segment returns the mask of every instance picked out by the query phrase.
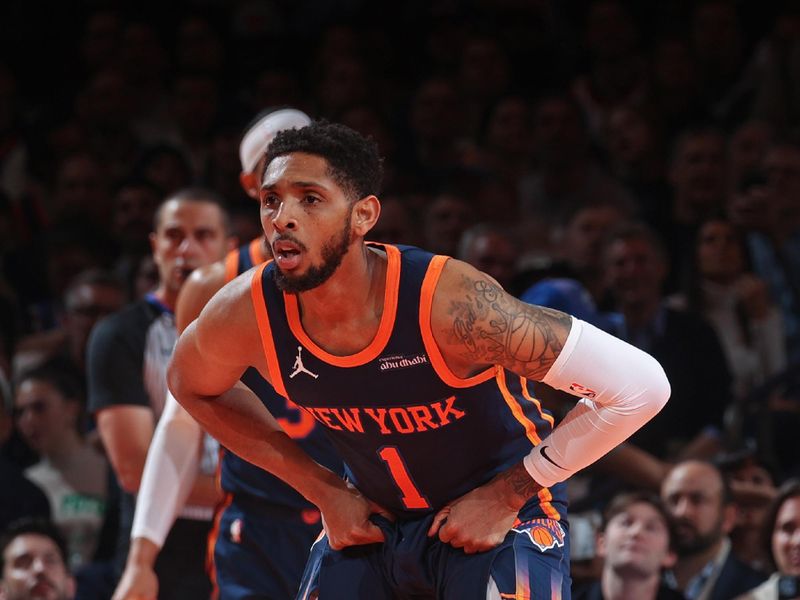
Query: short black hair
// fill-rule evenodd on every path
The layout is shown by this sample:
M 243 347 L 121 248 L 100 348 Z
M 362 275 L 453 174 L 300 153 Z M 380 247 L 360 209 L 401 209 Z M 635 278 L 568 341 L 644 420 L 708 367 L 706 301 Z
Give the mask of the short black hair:
M 379 194 L 383 175 L 383 161 L 379 154 L 377 144 L 370 138 L 366 137 L 346 126 L 321 120 L 313 122 L 304 128 L 286 130 L 279 132 L 267 150 L 264 171 L 274 158 L 291 153 L 298 152 L 314 155 L 325 159 L 329 166 L 329 173 L 336 183 L 354 200 Z
M 0 535 L 0 575 L 4 571 L 5 551 L 12 542 L 21 535 L 32 534 L 40 535 L 51 539 L 57 547 L 62 561 L 66 569 L 68 569 L 67 548 L 65 539 L 56 525 L 48 519 L 41 517 L 24 517 L 10 523 Z
M 201 203 L 206 203 L 216 205 L 220 210 L 222 218 L 222 223 L 226 234 L 230 234 L 232 230 L 232 226 L 228 209 L 228 204 L 224 198 L 216 192 L 208 188 L 200 187 L 187 187 L 174 192 L 161 202 L 156 209 L 153 216 L 153 223 L 152 227 L 154 232 L 158 231 L 164 209 L 167 203 L 174 201 Z
M 29 368 L 18 375 L 14 380 L 14 386 L 17 390 L 23 383 L 29 380 L 41 381 L 50 385 L 54 388 L 68 400 L 83 402 L 85 395 L 85 389 L 82 371 L 64 357 L 56 356 L 39 365 Z

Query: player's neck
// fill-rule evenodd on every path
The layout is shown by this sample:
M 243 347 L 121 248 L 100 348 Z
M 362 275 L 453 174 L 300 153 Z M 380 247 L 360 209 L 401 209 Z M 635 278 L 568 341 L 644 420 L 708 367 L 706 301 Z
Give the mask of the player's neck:
M 316 288 L 299 294 L 298 299 L 304 323 L 340 323 L 363 318 L 371 307 L 377 307 L 377 312 L 382 312 L 383 294 L 385 289 L 386 257 L 362 245 L 349 251 L 336 271 L 326 282 Z

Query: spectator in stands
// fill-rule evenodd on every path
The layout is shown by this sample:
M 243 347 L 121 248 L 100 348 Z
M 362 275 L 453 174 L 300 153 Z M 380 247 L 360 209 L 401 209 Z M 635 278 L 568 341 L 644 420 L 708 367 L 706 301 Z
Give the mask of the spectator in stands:
M 771 299 L 766 284 L 749 269 L 747 249 L 743 237 L 730 221 L 720 217 L 704 221 L 699 229 L 695 243 L 694 259 L 685 273 L 685 282 L 681 293 L 670 298 L 671 305 L 676 308 L 692 311 L 702 315 L 715 329 L 726 355 L 733 378 L 734 399 L 741 401 L 759 384 L 782 370 L 786 364 L 785 336 L 780 312 Z
M 721 446 L 723 439 L 723 415 L 731 400 L 731 375 L 719 339 L 711 326 L 699 316 L 673 309 L 666 304 L 662 289 L 668 266 L 666 254 L 657 235 L 643 224 L 635 223 L 622 225 L 610 234 L 604 252 L 606 277 L 609 290 L 614 299 L 616 309 L 625 317 L 621 337 L 656 357 L 664 368 L 672 386 L 672 399 L 666 408 L 632 437 L 631 441 L 660 459 L 669 459 L 712 456 Z
M 516 260 L 519 254 L 512 239 L 506 234 L 504 229 L 487 223 L 481 223 L 471 227 L 463 232 L 458 247 L 457 258 L 470 264 L 493 277 L 505 290 L 514 293 L 511 288 L 514 280 Z
M 25 471 L 26 476 L 44 491 L 49 499 L 54 523 L 58 526 L 67 541 L 69 566 L 74 569 L 86 564 L 92 560 L 97 546 L 105 510 L 107 464 L 103 456 L 84 438 L 84 397 L 81 373 L 63 362 L 52 361 L 22 374 L 16 382 L 15 405 L 18 426 L 25 440 L 42 457 L 39 462 Z
M 771 600 L 781 598 L 800 598 L 800 523 L 800 479 L 791 479 L 784 483 L 769 508 L 764 521 L 763 535 L 764 549 L 775 570 L 769 578 L 759 586 L 741 596 L 736 600 Z
M 76 584 L 67 565 L 66 545 L 56 527 L 48 521 L 39 519 L 24 519 L 13 523 L 0 535 L 0 568 L 3 576 L 0 582 L 0 597 L 6 600 L 74 600 Z
M 675 521 L 677 560 L 670 577 L 672 587 L 681 590 L 688 600 L 704 599 L 711 600 L 723 600 L 733 598 L 764 581 L 765 576 L 737 559 L 731 551 L 731 544 L 728 536 L 735 522 L 735 508 L 730 489 L 720 471 L 712 463 L 694 460 L 677 463 L 663 482 L 661 495 Z
M 674 546 L 675 534 L 672 519 L 663 503 L 657 495 L 647 492 L 632 492 L 616 496 L 609 504 L 603 515 L 603 520 L 597 540 L 597 553 L 604 560 L 600 580 L 575 593 L 574 600 L 680 600 L 684 598 L 683 594 L 666 586 L 662 581 L 663 571 L 675 565 L 677 558 Z

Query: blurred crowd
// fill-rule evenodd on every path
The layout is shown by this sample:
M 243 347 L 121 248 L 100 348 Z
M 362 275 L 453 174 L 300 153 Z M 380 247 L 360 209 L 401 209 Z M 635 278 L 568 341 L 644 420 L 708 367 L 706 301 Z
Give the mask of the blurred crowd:
M 340 122 L 374 138 L 386 160 L 381 218 L 370 239 L 411 245 L 463 259 L 486 272 L 521 299 L 573 313 L 655 355 L 672 384 L 672 398 L 663 412 L 631 439 L 623 457 L 613 454 L 570 482 L 574 589 L 589 598 L 733 598 L 759 585 L 774 587 L 800 575 L 800 463 L 796 440 L 800 427 L 800 3 L 723 0 L 616 1 L 490 0 L 380 3 L 248 0 L 189 0 L 126 10 L 124 3 L 88 2 L 51 7 L 44 25 L 35 2 L 4 7 L 0 78 L 0 508 L 2 587 L 0 598 L 29 598 L 14 594 L 14 548 L 29 538 L 53 540 L 62 567 L 88 582 L 119 573 L 120 497 L 137 489 L 110 465 L 87 383 L 87 345 L 95 324 L 146 297 L 177 267 L 160 257 L 153 217 L 162 201 L 187 188 L 208 190 L 224 199 L 232 244 L 260 236 L 257 203 L 240 187 L 239 141 L 251 118 L 267 107 L 293 106 L 316 118 Z M 536 392 L 558 419 L 572 400 L 542 386 Z M 58 572 L 58 586 L 66 599 L 76 594 L 69 574 Z M 651 583 L 637 593 L 630 586 L 633 571 Z

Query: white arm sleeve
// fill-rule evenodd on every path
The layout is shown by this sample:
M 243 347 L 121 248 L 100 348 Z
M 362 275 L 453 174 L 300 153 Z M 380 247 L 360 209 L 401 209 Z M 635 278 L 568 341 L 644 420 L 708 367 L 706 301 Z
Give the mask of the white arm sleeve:
M 579 470 L 591 464 L 625 440 L 660 411 L 666 403 L 670 394 L 669 383 L 660 364 L 648 354 L 621 340 L 573 317 L 571 330 L 561 352 L 542 381 L 551 387 L 583 397 L 548 436 L 524 460 L 525 467 L 534 480 L 541 485 L 547 487 L 564 480 Z
M 136 504 L 130 539 L 143 536 L 161 547 L 177 515 L 184 505 L 192 489 L 199 467 L 201 457 L 200 448 L 203 432 L 202 428 L 180 405 L 171 393 L 168 392 L 164 411 L 157 425 L 147 456 Z

